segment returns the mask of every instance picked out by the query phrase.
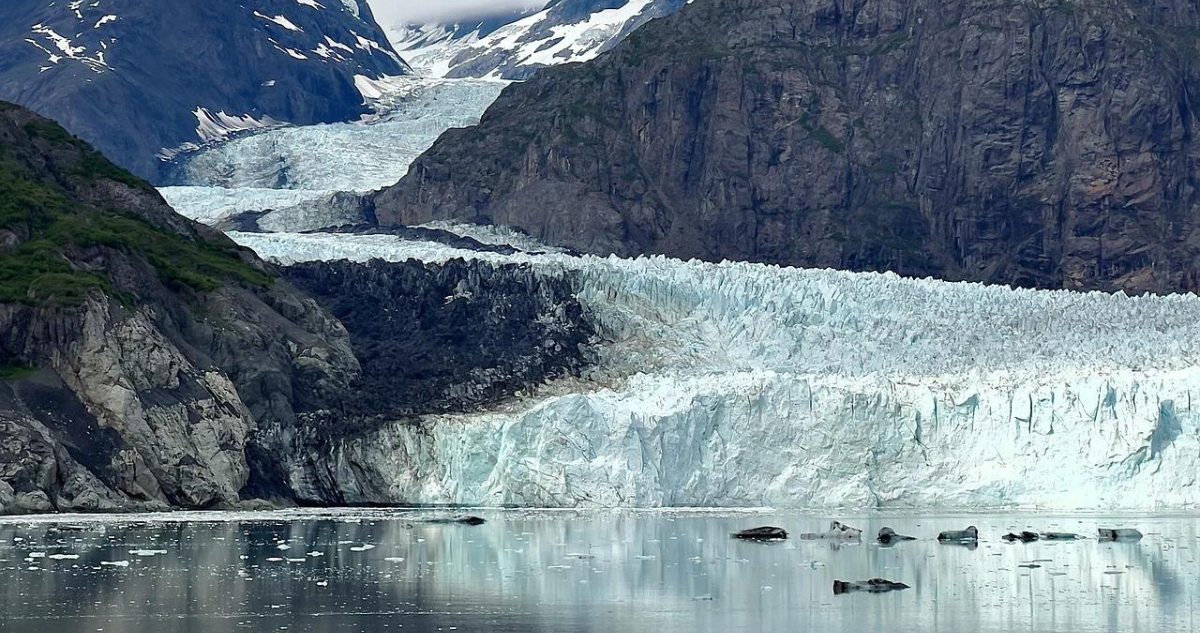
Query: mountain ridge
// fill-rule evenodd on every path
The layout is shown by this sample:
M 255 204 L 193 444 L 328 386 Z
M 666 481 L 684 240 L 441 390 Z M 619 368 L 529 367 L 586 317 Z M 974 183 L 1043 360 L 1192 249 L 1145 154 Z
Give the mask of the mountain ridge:
M 1045 288 L 1142 292 L 1199 290 L 1200 254 L 1195 136 L 1196 40 L 1187 35 L 1200 28 L 1196 8 L 1181 1 L 1062 3 L 961 0 L 942 5 L 884 0 L 701 0 L 644 27 L 608 54 L 584 65 L 545 69 L 523 84 L 509 87 L 476 128 L 449 131 L 413 165 L 405 179 L 375 197 L 377 215 L 384 224 L 453 220 L 507 225 L 549 242 L 601 254 L 651 254 L 862 270 L 892 270 L 902 274 Z
M 298 3 L 293 0 L 264 0 L 253 5 L 222 3 L 144 3 L 133 0 L 57 3 L 40 0 L 13 0 L 5 6 L 6 19 L 0 29 L 0 98 L 24 105 L 58 121 L 123 166 L 148 179 L 156 180 L 166 156 L 240 131 L 286 124 L 306 124 L 353 120 L 368 112 L 356 79 L 409 73 L 408 67 L 392 49 L 365 3 L 354 0 Z

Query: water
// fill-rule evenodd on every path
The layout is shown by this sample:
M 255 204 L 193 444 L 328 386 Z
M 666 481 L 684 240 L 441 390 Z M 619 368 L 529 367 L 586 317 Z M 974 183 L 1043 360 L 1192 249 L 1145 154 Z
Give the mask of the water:
M 1004 632 L 1191 631 L 1200 591 L 1200 568 L 1196 564 L 1200 516 L 1099 518 L 1046 516 L 838 517 L 873 534 L 883 524 L 924 539 L 887 548 L 871 543 L 840 546 L 824 542 L 744 543 L 728 538 L 735 529 L 778 524 L 796 533 L 822 529 L 831 518 L 793 513 L 481 511 L 490 523 L 479 527 L 419 523 L 429 512 L 349 511 L 345 512 L 12 520 L 0 526 L 0 630 L 11 633 L 142 632 L 309 631 L 683 632 L 774 631 Z M 1148 535 L 1139 543 L 1096 542 L 1008 544 L 998 539 L 1005 531 L 1029 528 L 1094 534 L 1100 526 L 1136 526 Z M 878 576 L 910 584 L 913 589 L 893 594 L 833 596 L 832 580 L 860 580 Z M 977 524 L 985 538 L 975 550 L 931 541 L 937 531 L 968 525 Z M 62 553 L 79 559 L 51 559 Z

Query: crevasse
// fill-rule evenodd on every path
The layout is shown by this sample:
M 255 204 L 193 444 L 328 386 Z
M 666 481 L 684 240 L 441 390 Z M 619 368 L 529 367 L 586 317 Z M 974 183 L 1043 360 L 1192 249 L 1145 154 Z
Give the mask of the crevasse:
M 573 270 L 581 299 L 603 336 L 601 362 L 585 380 L 552 385 L 500 412 L 427 418 L 419 428 L 397 424 L 339 446 L 331 457 L 349 501 L 557 506 L 981 507 L 1019 506 L 1064 509 L 1164 509 L 1196 505 L 1195 475 L 1200 455 L 1192 393 L 1200 391 L 1200 371 L 1195 366 L 1200 299 L 1191 296 L 1149 297 L 1018 290 L 866 274 L 792 269 L 745 263 L 706 264 L 657 258 L 627 259 L 523 254 L 480 254 L 388 236 L 234 235 L 265 256 L 292 261 L 341 258 L 441 261 L 452 256 L 525 263 L 550 276 Z

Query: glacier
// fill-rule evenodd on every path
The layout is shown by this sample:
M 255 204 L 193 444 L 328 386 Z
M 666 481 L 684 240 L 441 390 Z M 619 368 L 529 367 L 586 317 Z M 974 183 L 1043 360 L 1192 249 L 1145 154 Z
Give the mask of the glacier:
M 1156 510 L 1194 507 L 1200 499 L 1195 486 L 1200 458 L 1200 420 L 1191 403 L 1200 379 L 1194 360 L 1200 348 L 1200 297 L 1149 297 L 1029 290 L 745 263 L 579 257 L 554 252 L 482 253 L 383 235 L 232 234 L 233 239 L 280 263 L 331 259 L 439 262 L 454 258 L 528 266 L 545 275 L 569 275 L 600 336 L 598 365 L 587 375 L 546 385 L 499 409 L 482 413 L 425 417 L 418 425 L 394 423 L 366 436 L 341 442 L 327 457 L 349 502 L 565 507 L 760 506 L 811 508 L 1026 508 L 1072 510 Z M 496 241 L 505 234 L 484 227 L 456 227 L 460 234 Z
M 264 224 L 268 230 L 297 231 L 325 228 L 353 221 L 335 209 L 323 214 L 337 192 L 368 192 L 395 183 L 406 174 L 410 164 L 447 129 L 474 125 L 509 82 L 471 79 L 453 80 L 404 76 L 371 83 L 364 97 L 377 113 L 358 122 L 277 128 L 241 136 L 179 157 L 173 186 L 159 188 L 163 196 L 180 214 L 210 225 L 243 212 L 274 211 Z

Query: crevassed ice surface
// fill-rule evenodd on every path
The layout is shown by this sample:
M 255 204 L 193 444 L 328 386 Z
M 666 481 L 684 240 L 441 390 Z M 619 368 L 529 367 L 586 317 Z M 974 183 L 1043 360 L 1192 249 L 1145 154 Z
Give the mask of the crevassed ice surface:
M 1194 507 L 1200 431 L 1191 399 L 1199 391 L 1200 297 L 1149 297 L 1018 290 L 869 274 L 793 269 L 746 263 L 709 264 L 657 258 L 628 259 L 469 252 L 387 236 L 233 235 L 265 257 L 296 261 L 342 258 L 441 261 L 454 257 L 523 263 L 551 275 L 576 274 L 579 294 L 605 338 L 599 370 L 580 384 L 555 385 L 501 412 L 431 418 L 419 431 L 399 424 L 343 446 L 337 456 L 349 481 L 361 476 L 365 501 L 374 482 L 385 481 L 389 499 L 408 502 L 558 506 L 998 507 L 1017 506 L 1067 509 Z
M 169 203 L 184 215 L 209 224 L 239 212 L 318 206 L 336 191 L 366 192 L 397 183 L 407 172 L 409 165 L 447 129 L 474 125 L 508 83 L 471 79 L 453 80 L 400 77 L 374 87 L 388 91 L 377 99 L 384 114 L 364 121 L 274 129 L 245 136 L 200 151 L 186 158 L 182 168 L 184 185 L 160 189 Z M 300 224 L 291 230 L 317 228 Z

